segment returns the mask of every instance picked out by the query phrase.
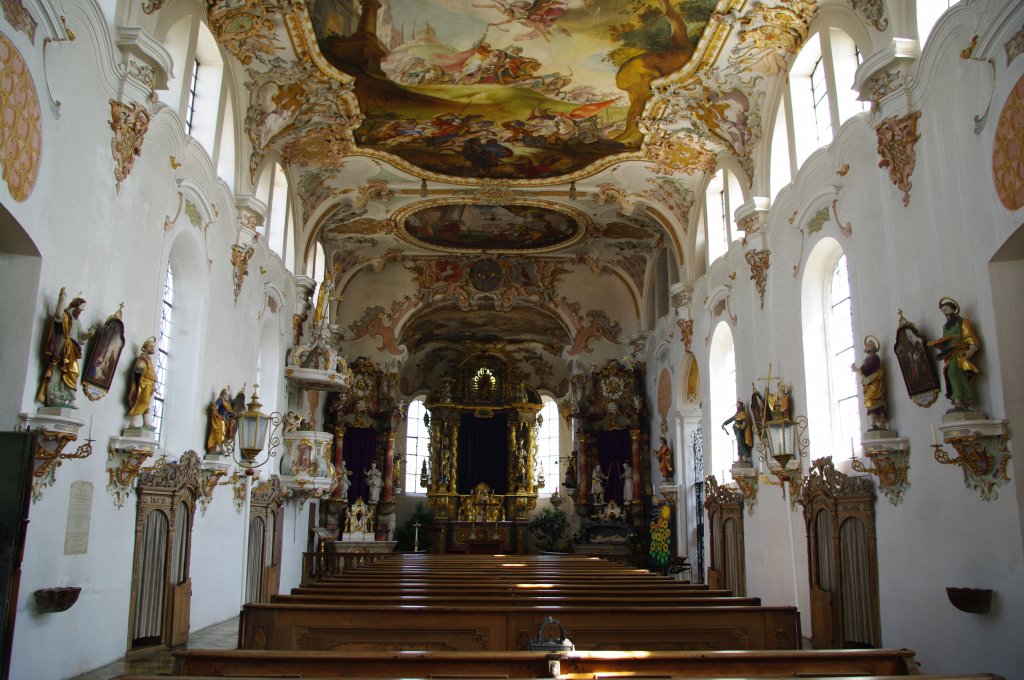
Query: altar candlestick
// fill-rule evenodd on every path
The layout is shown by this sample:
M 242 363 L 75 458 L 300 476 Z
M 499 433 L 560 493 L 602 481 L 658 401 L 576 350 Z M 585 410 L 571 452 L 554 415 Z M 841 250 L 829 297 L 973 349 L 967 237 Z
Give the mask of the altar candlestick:
M 852 458 L 855 459 L 857 458 L 855 445 L 854 444 L 854 439 L 852 436 L 850 437 Z

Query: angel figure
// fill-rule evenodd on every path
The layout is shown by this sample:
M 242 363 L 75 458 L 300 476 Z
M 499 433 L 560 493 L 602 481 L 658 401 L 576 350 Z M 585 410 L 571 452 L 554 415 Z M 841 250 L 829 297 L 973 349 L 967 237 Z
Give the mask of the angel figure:
M 486 5 L 475 4 L 474 7 L 496 9 L 505 16 L 505 20 L 488 24 L 488 27 L 494 27 L 504 31 L 501 26 L 512 23 L 518 23 L 530 30 L 526 33 L 516 36 L 518 40 L 531 39 L 535 37 L 540 37 L 549 42 L 552 29 L 563 35 L 571 35 L 569 31 L 563 28 L 554 26 L 556 20 L 568 11 L 568 4 L 562 0 L 496 0 Z

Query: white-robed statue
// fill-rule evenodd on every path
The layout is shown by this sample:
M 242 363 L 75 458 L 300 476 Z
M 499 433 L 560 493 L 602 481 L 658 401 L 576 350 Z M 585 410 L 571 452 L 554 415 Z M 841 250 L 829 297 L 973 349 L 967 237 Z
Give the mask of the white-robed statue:
M 368 491 L 368 501 L 371 505 L 379 502 L 382 489 L 384 485 L 382 474 L 377 468 L 375 462 L 371 462 L 370 468 L 364 472 Z

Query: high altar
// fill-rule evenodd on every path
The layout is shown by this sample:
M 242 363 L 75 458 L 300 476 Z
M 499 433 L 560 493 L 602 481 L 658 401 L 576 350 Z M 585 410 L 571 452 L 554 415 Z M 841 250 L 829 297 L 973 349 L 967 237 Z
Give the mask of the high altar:
M 428 502 L 439 524 L 438 551 L 445 552 L 488 553 L 525 551 L 527 514 L 534 508 L 543 481 L 536 478 L 538 413 L 541 409 L 540 396 L 522 377 L 498 362 L 458 369 L 444 378 L 427 400 L 430 435 L 429 453 L 430 463 L 421 481 L 426 482 Z

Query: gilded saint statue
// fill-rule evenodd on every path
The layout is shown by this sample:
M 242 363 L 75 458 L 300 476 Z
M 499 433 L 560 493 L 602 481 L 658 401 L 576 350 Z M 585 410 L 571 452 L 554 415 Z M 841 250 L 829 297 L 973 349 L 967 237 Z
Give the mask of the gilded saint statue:
M 870 430 L 883 430 L 888 429 L 887 405 L 885 395 L 884 370 L 878 353 L 879 349 L 879 342 L 876 336 L 869 335 L 864 338 L 864 359 L 860 366 L 852 364 L 851 369 L 860 374 L 861 380 L 864 404 L 868 417 Z
M 969 319 L 961 316 L 959 304 L 951 297 L 943 297 L 939 302 L 939 306 L 946 318 L 943 328 L 943 337 L 929 342 L 929 346 L 935 347 L 939 352 L 938 356 L 944 363 L 945 395 L 952 403 L 953 411 L 965 411 L 976 403 L 976 396 L 971 385 L 971 378 L 981 371 L 971 360 L 980 348 L 980 341 Z
M 245 410 L 244 388 L 232 399 L 230 386 L 224 388 L 210 406 L 210 414 L 209 433 L 206 444 L 207 453 L 227 453 L 234 437 L 237 415 Z
M 664 481 L 670 481 L 673 475 L 672 452 L 668 446 L 666 438 L 663 435 L 660 439 L 660 448 L 653 452 L 658 460 L 660 471 Z
M 50 324 L 49 332 L 45 348 L 46 365 L 37 395 L 37 400 L 49 406 L 76 408 L 75 401 L 81 368 L 80 363 L 85 342 L 96 332 L 97 325 L 85 332 L 79 319 L 86 302 L 83 298 L 76 296 L 65 307 L 66 289 L 62 287 L 59 296 L 56 309 Z
M 753 443 L 753 427 L 743 401 L 739 400 L 736 403 L 736 413 L 721 424 L 723 431 L 731 423 L 736 440 L 738 464 L 745 467 L 751 466 Z
M 142 427 L 152 430 L 151 413 L 151 405 L 155 393 L 157 378 L 154 357 L 156 351 L 157 339 L 152 336 L 145 340 L 134 363 L 130 380 L 130 389 L 128 401 L 129 428 L 136 427 L 136 419 L 142 417 Z

